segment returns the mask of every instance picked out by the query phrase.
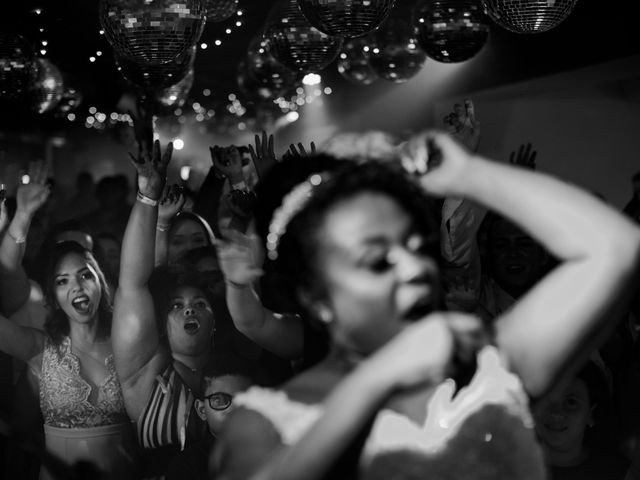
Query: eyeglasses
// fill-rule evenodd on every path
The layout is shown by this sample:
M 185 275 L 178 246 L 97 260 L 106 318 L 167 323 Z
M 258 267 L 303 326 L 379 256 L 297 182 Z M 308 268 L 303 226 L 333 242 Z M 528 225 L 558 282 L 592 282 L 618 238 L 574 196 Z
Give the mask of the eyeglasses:
M 222 392 L 215 392 L 205 397 L 208 401 L 210 408 L 216 410 L 224 410 L 230 407 L 232 400 L 232 395 Z

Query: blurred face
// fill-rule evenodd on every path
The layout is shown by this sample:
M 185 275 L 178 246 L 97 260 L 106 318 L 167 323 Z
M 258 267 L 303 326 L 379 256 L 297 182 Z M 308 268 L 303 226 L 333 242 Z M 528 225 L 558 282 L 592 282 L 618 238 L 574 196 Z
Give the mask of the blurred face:
M 167 321 L 167 334 L 172 352 L 187 355 L 199 355 L 206 352 L 211 348 L 214 325 L 214 318 L 211 306 L 204 293 L 199 289 L 188 286 L 183 286 L 175 290 L 171 296 L 170 305 Z
M 427 315 L 436 306 L 439 295 L 439 285 L 437 263 L 427 255 L 425 239 L 407 212 L 395 201 L 385 194 L 365 191 L 335 205 L 327 214 L 318 234 L 320 250 L 318 260 L 324 283 L 323 299 L 319 301 L 317 307 L 330 310 L 332 319 L 330 326 L 334 342 L 360 354 L 371 353 L 389 340 L 408 322 L 414 321 Z
M 223 422 L 233 408 L 232 401 L 233 396 L 238 393 L 247 389 L 251 383 L 248 378 L 238 375 L 225 375 L 223 376 L 209 379 L 208 385 L 204 393 L 204 400 L 196 400 L 196 409 L 201 419 L 206 421 L 211 434 L 215 436 L 220 429 Z
M 536 429 L 539 437 L 546 449 L 556 453 L 573 452 L 580 453 L 582 449 L 582 443 L 586 426 L 592 422 L 592 406 L 590 401 L 586 384 L 582 379 L 576 378 L 563 391 L 559 392 L 539 406 L 535 413 Z
M 539 279 L 547 259 L 544 250 L 530 237 L 515 226 L 503 220 L 497 220 L 492 226 L 489 234 L 488 257 L 489 268 L 492 276 L 501 287 L 515 298 L 520 295 L 535 283 Z
M 97 317 L 102 291 L 96 271 L 80 254 L 71 253 L 64 256 L 58 263 L 54 271 L 54 288 L 56 304 L 62 309 L 69 319 L 72 326 L 74 323 L 83 324 L 89 323 Z
M 168 245 L 168 257 L 170 262 L 176 262 L 187 252 L 196 248 L 209 245 L 208 235 L 202 225 L 195 221 L 191 220 L 182 220 L 176 228 L 172 229 Z

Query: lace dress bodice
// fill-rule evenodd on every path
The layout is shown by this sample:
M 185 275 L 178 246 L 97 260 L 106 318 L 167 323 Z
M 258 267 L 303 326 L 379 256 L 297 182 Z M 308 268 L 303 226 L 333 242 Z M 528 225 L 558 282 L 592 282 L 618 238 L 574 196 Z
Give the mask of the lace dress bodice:
M 409 418 L 390 409 L 381 409 L 377 415 L 359 459 L 359 478 L 366 480 L 389 479 L 416 480 L 428 478 L 432 480 L 456 479 L 475 480 L 541 480 L 546 478 L 542 453 L 536 441 L 527 397 L 519 379 L 504 368 L 497 350 L 493 347 L 487 347 L 478 354 L 478 368 L 470 384 L 454 395 L 456 387 L 452 379 L 447 380 L 437 387 L 426 406 L 427 414 L 425 424 L 419 425 Z M 256 411 L 269 420 L 280 435 L 283 444 L 291 445 L 303 436 L 324 413 L 322 404 L 305 404 L 290 399 L 284 392 L 254 387 L 234 398 L 234 404 Z
M 109 355 L 105 360 L 105 365 L 108 375 L 98 387 L 97 398 L 94 405 L 88 400 L 93 388 L 80 374 L 80 362 L 77 356 L 72 353 L 70 337 L 66 337 L 59 347 L 55 346 L 47 336 L 42 357 L 41 369 L 39 373 L 40 405 L 46 425 L 62 428 L 86 428 L 118 424 L 129 421 L 125 409 L 121 387 L 116 374 L 113 355 Z

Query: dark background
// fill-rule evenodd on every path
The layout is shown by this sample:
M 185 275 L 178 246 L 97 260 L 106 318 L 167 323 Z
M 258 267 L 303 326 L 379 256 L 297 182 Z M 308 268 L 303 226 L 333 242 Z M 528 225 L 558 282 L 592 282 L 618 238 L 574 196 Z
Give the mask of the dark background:
M 579 0 L 572 14 L 558 27 L 548 32 L 534 35 L 519 35 L 492 25 L 490 39 L 481 54 L 484 58 L 481 67 L 466 71 L 464 79 L 455 85 L 458 91 L 475 91 L 640 53 L 640 9 L 635 0 Z M 23 35 L 39 50 L 41 40 L 47 40 L 46 56 L 62 70 L 67 83 L 81 90 L 85 100 L 78 112 L 86 112 L 91 105 L 101 111 L 112 112 L 127 86 L 115 68 L 112 50 L 105 37 L 99 34 L 98 0 L 53 0 L 43 1 L 21 0 L 4 0 L 0 21 L 3 31 L 16 31 Z M 236 69 L 251 39 L 260 32 L 274 0 L 239 0 L 243 15 L 221 23 L 207 25 L 200 41 L 208 44 L 207 50 L 198 49 L 195 67 L 195 81 L 190 98 L 208 108 L 218 109 L 224 104 L 229 93 L 237 93 Z M 0 130 L 9 131 L 37 129 L 44 132 L 58 128 L 66 121 L 51 114 L 38 115 L 21 106 L 4 105 L 0 121 Z M 323 78 L 329 79 L 334 93 L 331 98 L 334 115 L 349 111 L 367 97 L 366 89 L 379 87 L 361 87 L 350 84 L 337 73 L 333 64 L 322 72 Z M 93 64 L 88 59 L 99 50 L 104 53 Z M 213 91 L 209 98 L 201 95 L 204 88 Z M 223 40 L 220 46 L 213 45 L 216 39 Z M 225 34 L 225 28 L 232 28 L 232 34 Z M 243 21 L 240 27 L 234 26 L 237 20 Z M 35 13 L 36 8 L 41 8 L 41 15 Z M 393 83 L 384 88 L 394 88 Z

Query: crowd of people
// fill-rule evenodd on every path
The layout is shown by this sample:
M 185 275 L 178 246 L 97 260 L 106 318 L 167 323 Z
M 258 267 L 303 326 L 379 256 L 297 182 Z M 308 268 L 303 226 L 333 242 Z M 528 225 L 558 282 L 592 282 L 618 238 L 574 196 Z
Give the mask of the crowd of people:
M 595 195 L 536 170 L 536 153 L 530 144 L 521 146 L 507 162 L 487 159 L 478 153 L 481 126 L 468 99 L 445 117 L 443 131 L 426 131 L 401 139 L 382 133 L 341 135 L 319 148 L 293 144 L 277 159 L 272 135 L 256 135 L 254 146 L 212 146 L 210 171 L 196 193 L 166 182 L 173 146 L 154 141 L 151 110 L 140 107 L 133 119 L 139 151 L 131 155 L 136 194 L 131 204 L 126 176 L 104 178 L 94 190 L 91 175 L 79 174 L 75 194 L 56 216 L 51 207 L 52 181 L 45 163 L 30 163 L 28 183 L 19 184 L 15 197 L 0 202 L 0 333 L 2 478 L 39 479 L 412 479 L 592 479 L 631 480 L 640 477 L 640 246 L 638 174 L 633 178 L 634 196 L 622 213 Z M 254 164 L 258 179 L 247 176 L 249 162 Z

